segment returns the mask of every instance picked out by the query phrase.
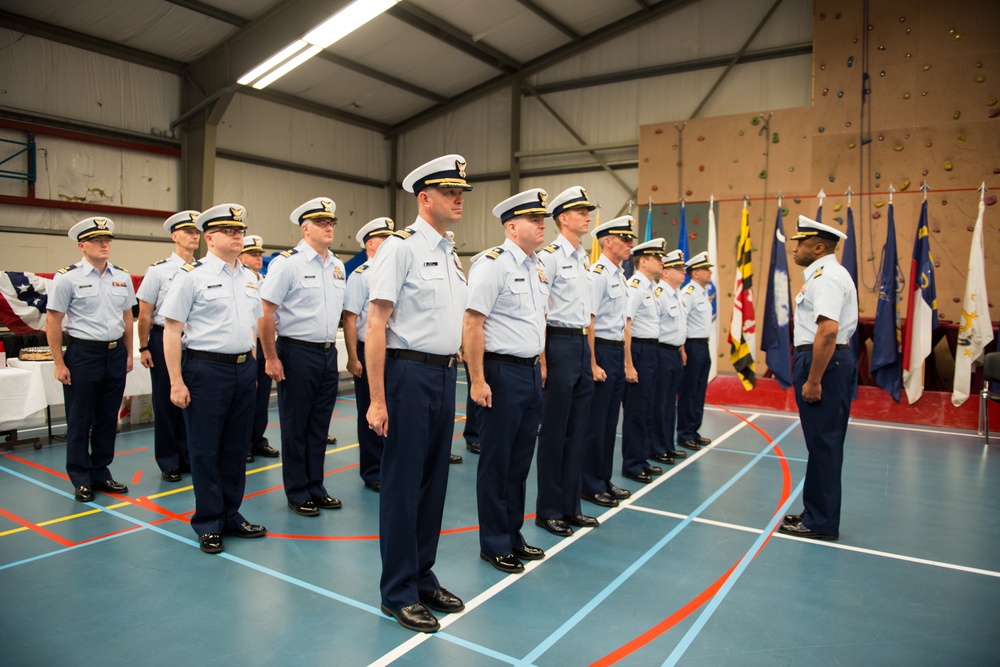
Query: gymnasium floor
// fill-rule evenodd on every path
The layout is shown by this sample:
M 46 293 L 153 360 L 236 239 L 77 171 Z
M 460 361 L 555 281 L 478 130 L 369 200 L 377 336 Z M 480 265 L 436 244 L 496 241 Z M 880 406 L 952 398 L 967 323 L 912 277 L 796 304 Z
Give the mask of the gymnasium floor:
M 412 634 L 379 612 L 378 495 L 363 486 L 358 475 L 353 385 L 343 382 L 330 432 L 340 441 L 328 450 L 328 490 L 344 501 L 344 509 L 308 519 L 288 511 L 281 486 L 280 459 L 261 459 L 249 465 L 244 516 L 270 529 L 265 540 L 227 539 L 223 555 L 204 555 L 186 521 L 194 506 L 188 476 L 178 485 L 161 481 L 152 454 L 152 430 L 144 427 L 120 434 L 112 473 L 131 488 L 127 498 L 99 494 L 93 504 L 76 503 L 64 472 L 64 443 L 0 455 L 0 665 L 25 665 L 456 665 L 1000 665 L 1000 450 L 987 451 L 977 434 L 854 421 L 848 432 L 841 542 L 824 544 L 771 534 L 786 511 L 798 510 L 806 452 L 796 415 L 710 407 L 702 434 L 715 439 L 712 446 L 681 462 L 645 488 L 619 477 L 615 483 L 638 492 L 614 510 L 583 504 L 602 524 L 562 540 L 525 521 L 524 536 L 548 553 L 521 575 L 503 575 L 479 559 L 475 503 L 475 456 L 465 450 L 461 435 L 466 385 L 461 381 L 454 450 L 466 461 L 452 467 L 436 572 L 443 585 L 467 601 L 462 615 L 440 615 L 443 629 L 435 635 Z M 267 436 L 280 447 L 275 407 Z M 529 478 L 528 509 L 534 508 L 534 470 Z

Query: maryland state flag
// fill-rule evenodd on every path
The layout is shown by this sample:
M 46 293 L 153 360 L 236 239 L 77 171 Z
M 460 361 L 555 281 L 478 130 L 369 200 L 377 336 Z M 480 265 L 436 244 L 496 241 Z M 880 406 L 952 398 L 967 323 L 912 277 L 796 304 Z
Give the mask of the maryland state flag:
M 734 289 L 734 302 L 728 339 L 731 347 L 730 360 L 739 375 L 744 387 L 749 392 L 755 385 L 754 357 L 756 348 L 755 323 L 752 289 L 751 240 L 748 219 L 748 210 L 745 205 L 742 211 L 740 238 L 737 253 L 737 265 Z

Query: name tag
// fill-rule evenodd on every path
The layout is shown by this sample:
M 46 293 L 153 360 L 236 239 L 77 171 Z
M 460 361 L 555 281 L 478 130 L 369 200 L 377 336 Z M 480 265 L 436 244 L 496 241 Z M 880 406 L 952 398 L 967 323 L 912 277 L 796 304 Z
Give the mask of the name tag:
M 78 284 L 74 286 L 74 296 L 84 298 L 96 295 L 98 291 L 96 284 Z
M 434 267 L 438 266 L 438 262 L 434 261 L 430 262 L 425 262 L 424 261 L 423 266 L 428 267 Z

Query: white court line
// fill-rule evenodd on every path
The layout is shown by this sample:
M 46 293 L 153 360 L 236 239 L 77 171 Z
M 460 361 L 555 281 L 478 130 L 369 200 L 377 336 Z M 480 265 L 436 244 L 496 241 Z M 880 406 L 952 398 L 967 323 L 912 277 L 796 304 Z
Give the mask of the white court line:
M 552 557 L 566 548 L 595 528 L 577 528 L 571 536 L 560 540 L 556 545 L 545 550 L 546 556 L 544 560 L 526 562 L 524 573 L 517 575 L 508 575 L 467 603 L 464 611 L 458 614 L 448 614 L 439 619 L 442 630 L 479 606 L 487 602 L 505 589 L 521 580 L 535 569 L 550 561 Z M 711 444 L 699 450 L 656 478 L 654 482 L 647 484 L 620 503 L 618 507 L 610 508 L 598 517 L 601 522 L 626 508 L 632 503 L 669 478 L 675 475 L 694 461 L 761 415 L 754 413 L 728 430 Z M 422 632 L 414 636 L 371 663 L 368 667 L 383 667 L 388 665 L 433 636 Z
M 773 537 L 801 542 L 808 542 L 814 545 L 859 553 L 946 569 L 1000 578 L 1000 572 L 950 563 L 914 557 L 894 553 L 875 550 L 827 541 L 810 540 L 789 536 L 775 532 Z M 762 534 L 762 529 L 696 517 L 690 521 L 698 523 L 756 534 Z M 683 520 L 688 518 L 687 515 L 631 505 L 629 509 Z

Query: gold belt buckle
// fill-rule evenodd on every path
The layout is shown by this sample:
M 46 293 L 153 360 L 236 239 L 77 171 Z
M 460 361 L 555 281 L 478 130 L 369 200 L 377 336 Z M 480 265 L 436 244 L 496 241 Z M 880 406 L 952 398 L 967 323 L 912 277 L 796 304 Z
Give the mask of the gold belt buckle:
M 108 343 L 108 349 L 114 349 L 118 346 L 118 341 L 112 341 Z
M 454 364 L 455 360 L 454 356 L 449 356 L 447 368 L 451 368 Z
M 583 327 L 581 330 L 582 335 L 586 336 L 588 333 L 588 329 L 587 327 Z
M 247 354 L 241 354 L 237 356 L 237 364 L 241 364 L 245 362 L 247 359 Z
M 323 349 L 328 349 L 334 344 L 329 342 L 324 342 Z

